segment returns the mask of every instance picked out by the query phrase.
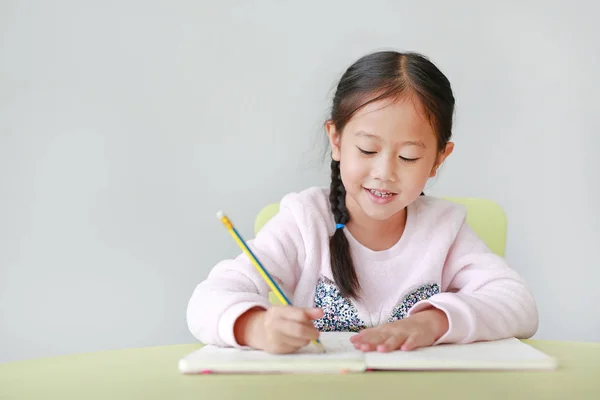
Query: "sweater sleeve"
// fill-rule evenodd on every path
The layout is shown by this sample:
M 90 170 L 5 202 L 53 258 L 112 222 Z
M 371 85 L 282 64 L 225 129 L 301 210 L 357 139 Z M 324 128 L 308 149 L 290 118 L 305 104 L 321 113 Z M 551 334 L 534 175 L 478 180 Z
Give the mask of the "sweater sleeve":
M 270 289 L 246 255 L 242 253 L 235 258 L 221 261 L 214 266 L 207 278 L 196 287 L 189 301 L 187 311 L 187 321 L 190 332 L 202 343 L 233 347 L 240 347 L 235 338 L 233 328 L 238 317 L 253 307 L 269 308 L 270 304 L 268 297 Z M 289 194 L 282 200 L 280 210 L 261 230 L 255 239 L 247 241 L 247 245 L 288 297 L 294 291 L 303 261 L 305 250 L 295 214 L 301 211 L 286 206 L 296 194 Z
M 534 299 L 521 276 L 507 265 L 505 260 L 492 252 L 464 221 L 448 254 L 442 275 L 442 285 L 443 291 L 416 305 L 410 310 L 409 315 L 416 313 L 430 305 L 444 311 L 449 321 L 449 330 L 434 343 L 467 343 L 476 341 L 493 340 L 511 337 L 528 338 L 534 335 L 538 328 L 538 310 Z

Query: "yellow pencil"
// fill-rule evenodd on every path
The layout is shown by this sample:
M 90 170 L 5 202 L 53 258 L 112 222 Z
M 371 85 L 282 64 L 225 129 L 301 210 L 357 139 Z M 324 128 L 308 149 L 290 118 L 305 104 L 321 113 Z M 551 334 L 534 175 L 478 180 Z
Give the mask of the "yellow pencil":
M 223 223 L 241 249 L 248 257 L 267 284 L 284 306 L 285 305 L 291 305 L 291 303 L 268 272 L 264 267 L 246 244 L 229 219 L 221 210 L 217 214 L 217 218 Z M 326 352 L 321 342 L 317 339 L 312 341 L 321 352 Z

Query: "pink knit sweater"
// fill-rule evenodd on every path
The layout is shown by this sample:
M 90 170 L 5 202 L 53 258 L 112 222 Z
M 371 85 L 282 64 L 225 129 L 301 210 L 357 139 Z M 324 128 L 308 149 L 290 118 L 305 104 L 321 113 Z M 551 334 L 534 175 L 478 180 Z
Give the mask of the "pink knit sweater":
M 500 257 L 491 252 L 484 243 L 466 224 L 464 207 L 447 201 L 423 195 L 407 207 L 406 227 L 401 239 L 388 250 L 374 251 L 362 246 L 344 227 L 361 287 L 361 301 L 343 298 L 333 282 L 330 265 L 329 238 L 335 231 L 335 222 L 329 206 L 328 189 L 311 188 L 298 193 L 293 193 L 283 197 L 280 210 L 248 245 L 269 272 L 280 284 L 293 305 L 303 307 L 318 306 L 324 310 L 324 316 L 313 323 L 322 331 L 356 331 L 407 317 L 429 304 L 445 312 L 449 320 L 449 330 L 435 343 L 466 342 L 513 337 L 525 338 L 533 336 L 538 327 L 537 306 L 523 279 Z M 255 306 L 269 307 L 268 295 L 269 289 L 245 255 L 241 254 L 237 258 L 220 261 L 212 270 L 206 280 L 197 286 L 189 302 L 187 313 L 188 326 L 192 334 L 203 343 L 239 347 L 233 335 L 233 323 L 242 313 Z

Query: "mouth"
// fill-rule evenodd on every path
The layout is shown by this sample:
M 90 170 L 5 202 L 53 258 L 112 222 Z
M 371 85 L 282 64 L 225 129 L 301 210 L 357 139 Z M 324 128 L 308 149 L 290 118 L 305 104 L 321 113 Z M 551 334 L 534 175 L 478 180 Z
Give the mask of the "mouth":
M 380 189 L 374 189 L 364 188 L 365 190 L 369 192 L 376 197 L 383 198 L 389 198 L 394 196 L 398 194 L 397 193 L 386 190 Z

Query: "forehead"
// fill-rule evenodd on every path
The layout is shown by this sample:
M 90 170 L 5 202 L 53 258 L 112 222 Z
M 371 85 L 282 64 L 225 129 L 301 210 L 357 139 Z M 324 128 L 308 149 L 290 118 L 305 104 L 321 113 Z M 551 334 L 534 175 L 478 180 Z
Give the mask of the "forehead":
M 387 141 L 394 141 L 419 140 L 429 144 L 437 142 L 434 131 L 421 105 L 413 96 L 396 99 L 384 99 L 373 102 L 360 109 L 348 122 L 344 129 L 344 134 L 354 134 L 361 131 L 377 136 Z

